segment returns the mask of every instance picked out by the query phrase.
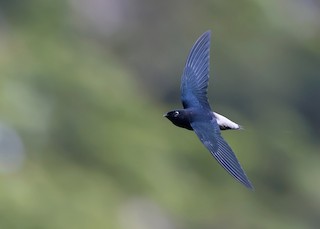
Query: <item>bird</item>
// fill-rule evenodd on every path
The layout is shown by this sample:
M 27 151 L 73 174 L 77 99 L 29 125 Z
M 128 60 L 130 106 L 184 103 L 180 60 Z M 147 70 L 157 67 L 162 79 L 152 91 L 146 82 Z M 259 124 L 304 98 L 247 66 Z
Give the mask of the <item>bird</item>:
M 209 30 L 201 35 L 196 41 L 191 49 L 187 58 L 181 79 L 181 84 L 180 88 L 181 94 L 181 98 L 183 109 L 178 109 L 167 112 L 164 116 L 168 119 L 175 125 L 179 127 L 194 131 L 204 146 L 208 149 L 211 154 L 224 169 L 232 176 L 246 187 L 249 189 L 254 190 L 254 188 L 240 164 L 236 156 L 231 148 L 221 135 L 221 130 L 238 130 L 243 128 L 240 125 L 234 122 L 220 114 L 212 111 L 207 97 L 207 93 L 209 81 L 210 59 L 210 47 L 211 31 Z

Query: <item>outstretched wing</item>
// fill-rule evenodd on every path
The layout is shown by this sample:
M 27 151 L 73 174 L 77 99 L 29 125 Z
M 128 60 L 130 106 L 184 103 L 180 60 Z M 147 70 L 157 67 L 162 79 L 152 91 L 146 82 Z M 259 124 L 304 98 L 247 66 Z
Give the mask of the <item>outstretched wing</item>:
M 182 77 L 181 84 L 181 98 L 184 108 L 197 107 L 210 108 L 207 97 L 207 91 L 209 76 L 210 52 L 210 40 L 211 32 L 207 31 L 198 38 L 191 50 L 187 59 L 186 63 Z
M 250 189 L 254 189 L 252 185 L 241 166 L 232 150 L 230 147 L 222 137 L 220 133 L 219 127 L 215 119 L 210 122 L 200 121 L 191 122 L 191 126 L 201 141 L 206 147 L 223 168 L 236 179 L 246 186 L 246 187 Z

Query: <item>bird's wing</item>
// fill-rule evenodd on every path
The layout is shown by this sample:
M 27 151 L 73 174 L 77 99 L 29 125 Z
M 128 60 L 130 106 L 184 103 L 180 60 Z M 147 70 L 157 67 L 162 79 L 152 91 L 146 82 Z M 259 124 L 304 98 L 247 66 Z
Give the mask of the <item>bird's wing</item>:
M 210 108 L 207 97 L 207 90 L 209 77 L 210 51 L 210 40 L 211 32 L 207 31 L 199 37 L 193 46 L 191 50 L 187 59 L 182 77 L 181 84 L 181 98 L 184 108 L 197 107 Z
M 223 168 L 229 173 L 236 179 L 250 189 L 254 189 L 252 185 L 241 166 L 238 161 L 235 155 L 230 147 L 222 137 L 217 123 L 214 119 L 210 122 L 200 121 L 195 121 L 191 123 L 193 129 L 201 141 L 206 147 Z

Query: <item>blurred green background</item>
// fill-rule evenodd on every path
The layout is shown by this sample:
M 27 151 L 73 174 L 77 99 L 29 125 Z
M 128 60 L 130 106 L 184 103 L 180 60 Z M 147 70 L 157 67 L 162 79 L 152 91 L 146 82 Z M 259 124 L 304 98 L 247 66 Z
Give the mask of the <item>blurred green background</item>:
M 313 0 L 243 0 L 239 1 L 203 0 L 172 1 L 122 0 L 48 0 L 10 1 L 0 0 L 0 228 L 53 229 L 57 228 L 164 229 L 203 229 L 216 228 L 265 229 L 281 228 L 295 229 L 320 227 L 320 101 L 320 3 Z M 194 133 L 174 126 L 162 116 L 166 111 L 180 107 L 180 78 L 187 55 L 196 38 L 208 29 L 212 29 L 211 70 L 209 96 L 212 108 L 245 127 L 245 131 L 231 131 L 222 133 L 234 150 L 256 190 L 251 192 L 238 183 L 221 168 L 202 145 Z

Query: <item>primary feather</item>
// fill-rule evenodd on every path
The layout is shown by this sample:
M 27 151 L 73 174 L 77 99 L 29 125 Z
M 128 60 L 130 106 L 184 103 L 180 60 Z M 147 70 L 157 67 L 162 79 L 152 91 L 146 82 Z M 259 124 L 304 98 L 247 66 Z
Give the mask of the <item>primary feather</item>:
M 253 189 L 253 187 L 246 175 L 234 153 L 230 147 L 222 137 L 220 131 L 219 127 L 215 119 L 210 122 L 200 121 L 195 121 L 190 124 L 201 141 L 206 147 L 223 168 L 227 171 L 236 179 L 242 183 L 248 188 Z
M 183 105 L 184 109 L 191 107 L 201 107 L 205 108 L 210 109 L 207 97 L 207 92 L 209 76 L 209 72 L 210 44 L 210 40 L 211 32 L 207 31 L 197 40 L 195 44 L 192 48 L 186 62 L 181 82 L 181 98 Z

